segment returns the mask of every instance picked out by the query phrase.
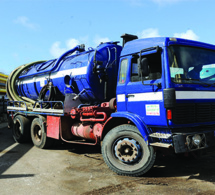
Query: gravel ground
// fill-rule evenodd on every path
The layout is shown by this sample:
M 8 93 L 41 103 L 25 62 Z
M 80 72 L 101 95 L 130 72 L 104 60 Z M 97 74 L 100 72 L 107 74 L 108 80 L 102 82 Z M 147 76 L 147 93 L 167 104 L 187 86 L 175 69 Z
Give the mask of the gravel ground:
M 99 147 L 78 145 L 60 144 L 50 150 L 42 150 L 34 147 L 32 143 L 24 144 L 15 143 L 12 137 L 11 130 L 7 128 L 7 124 L 3 122 L 0 126 L 0 183 L 1 195 L 13 194 L 20 195 L 30 195 L 43 194 L 47 195 L 62 194 L 98 195 L 103 194 L 177 194 L 188 194 L 209 195 L 215 194 L 215 154 L 209 154 L 199 159 L 189 159 L 179 158 L 175 156 L 166 156 L 158 158 L 154 166 L 146 175 L 137 178 L 131 177 L 118 176 L 107 167 L 102 158 Z

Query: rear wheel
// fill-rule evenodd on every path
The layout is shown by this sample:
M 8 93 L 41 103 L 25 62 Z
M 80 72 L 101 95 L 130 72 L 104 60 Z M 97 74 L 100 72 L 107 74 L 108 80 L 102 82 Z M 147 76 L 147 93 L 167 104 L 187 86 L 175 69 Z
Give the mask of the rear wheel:
M 109 167 L 111 169 L 115 172 L 120 175 L 134 176 L 138 176 L 142 175 L 148 171 L 153 165 L 156 157 L 156 153 L 154 151 L 153 147 L 147 145 L 140 133 L 138 129 L 134 126 L 130 125 L 122 125 L 117 127 L 116 127 L 109 132 L 105 137 L 102 144 L 102 153 L 104 160 Z
M 31 137 L 33 142 L 36 147 L 43 149 L 49 148 L 53 145 L 54 141 L 53 139 L 47 137 L 46 130 L 46 126 L 45 128 L 44 121 L 46 119 L 42 118 L 36 118 L 32 121 L 31 128 Z
M 16 115 L 13 121 L 13 126 L 12 131 L 14 140 L 19 143 L 24 143 L 30 141 L 30 120 L 27 118 L 21 115 L 17 115 L 17 117 Z

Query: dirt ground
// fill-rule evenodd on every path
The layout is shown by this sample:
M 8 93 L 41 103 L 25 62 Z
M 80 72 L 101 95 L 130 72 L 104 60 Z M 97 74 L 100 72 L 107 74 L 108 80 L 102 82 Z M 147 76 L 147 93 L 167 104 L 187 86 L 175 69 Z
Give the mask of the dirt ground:
M 209 154 L 197 160 L 183 159 L 173 156 L 159 157 L 154 166 L 146 175 L 137 178 L 131 177 L 118 176 L 107 167 L 102 158 L 99 147 L 91 146 L 61 144 L 50 150 L 42 150 L 35 147 L 31 143 L 27 144 L 18 144 L 13 141 L 10 129 L 7 129 L 7 124 L 3 122 L 0 126 L 0 194 L 3 195 L 13 194 L 20 195 L 30 195 L 43 194 L 47 195 L 68 194 L 93 195 L 108 194 L 168 194 L 186 194 L 209 195 L 215 194 L 215 154 Z

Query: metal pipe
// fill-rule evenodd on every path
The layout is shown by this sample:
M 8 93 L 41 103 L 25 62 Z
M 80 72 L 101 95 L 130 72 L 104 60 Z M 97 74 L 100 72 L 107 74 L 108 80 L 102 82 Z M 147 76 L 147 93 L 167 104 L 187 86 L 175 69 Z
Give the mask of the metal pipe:
M 78 124 L 74 124 L 71 128 L 71 130 L 72 134 L 78 137 L 84 138 L 92 140 L 96 140 L 96 138 L 93 133 L 93 129 L 92 129 L 91 125 L 87 125 L 76 123 Z
M 85 122 L 103 122 L 107 120 L 107 114 L 104 112 L 96 112 L 95 115 L 95 117 L 99 117 L 97 116 L 101 115 L 104 117 L 102 119 L 94 118 L 83 119 L 82 115 L 81 114 L 80 121 Z
M 78 45 L 72 49 L 66 52 L 62 55 L 59 57 L 54 66 L 50 71 L 53 71 L 57 66 L 58 68 L 58 66 L 62 60 L 64 58 L 70 54 L 74 53 L 74 52 L 79 50 L 80 51 L 85 51 L 84 48 L 85 47 L 82 43 L 82 45 Z
M 72 143 L 86 145 L 97 145 L 99 142 L 97 135 L 95 138 L 95 143 L 88 143 L 84 142 L 72 141 L 67 140 L 63 138 L 62 133 L 61 120 L 60 121 L 60 134 L 61 140 L 65 141 L 63 142 Z

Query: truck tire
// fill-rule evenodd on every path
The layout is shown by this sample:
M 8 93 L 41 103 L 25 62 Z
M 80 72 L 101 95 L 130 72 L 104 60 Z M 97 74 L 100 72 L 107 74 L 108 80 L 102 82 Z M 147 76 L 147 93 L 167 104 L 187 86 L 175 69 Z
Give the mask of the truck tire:
M 109 167 L 111 169 L 115 172 L 120 175 L 131 176 L 140 176 L 150 170 L 154 163 L 156 157 L 156 153 L 154 151 L 153 147 L 147 145 L 139 131 L 135 126 L 131 125 L 121 125 L 112 129 L 105 137 L 102 144 L 102 154 L 105 162 Z
M 16 142 L 21 143 L 29 142 L 30 140 L 30 120 L 27 118 L 21 115 L 17 115 L 17 117 L 16 115 L 13 121 L 13 126 L 12 130 L 13 138 Z
M 50 148 L 53 144 L 54 143 L 54 139 L 48 138 L 46 132 L 46 128 L 44 124 L 44 120 L 41 118 L 36 118 L 32 121 L 31 128 L 31 138 L 34 145 L 39 148 L 44 149 Z

